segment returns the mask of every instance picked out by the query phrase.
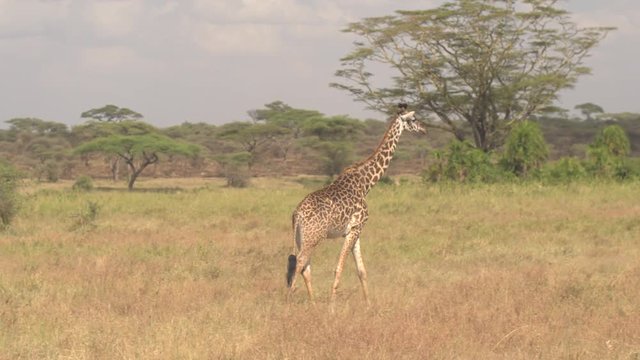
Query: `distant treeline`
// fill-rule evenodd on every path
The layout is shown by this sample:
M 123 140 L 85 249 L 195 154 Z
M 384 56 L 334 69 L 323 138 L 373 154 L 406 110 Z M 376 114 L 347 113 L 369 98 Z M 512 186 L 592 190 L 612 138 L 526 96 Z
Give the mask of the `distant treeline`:
M 345 116 L 327 116 L 315 110 L 296 109 L 277 100 L 261 109 L 249 111 L 249 119 L 218 125 L 206 123 L 186 123 L 164 128 L 155 127 L 138 113 L 111 105 L 87 111 L 81 115 L 88 119 L 84 124 L 71 127 L 61 123 L 34 118 L 19 118 L 8 120 L 9 128 L 0 132 L 0 157 L 27 176 L 42 181 L 56 181 L 60 179 L 74 179 L 82 175 L 94 177 L 136 177 L 144 170 L 143 176 L 166 177 L 225 176 L 230 180 L 264 175 L 275 176 L 306 174 L 323 174 L 332 176 L 354 161 L 367 156 L 376 146 L 387 126 L 386 122 L 372 119 L 360 120 Z M 525 170 L 508 161 L 509 137 L 513 137 L 514 129 L 504 140 L 504 145 L 488 153 L 476 149 L 470 143 L 454 140 L 454 136 L 442 130 L 434 129 L 422 137 L 410 135 L 403 137 L 389 171 L 390 176 L 401 173 L 423 174 L 426 179 L 437 181 L 445 179 L 467 181 L 473 178 L 474 168 L 496 169 L 516 177 L 538 176 L 554 166 L 565 166 L 584 176 L 603 170 L 595 170 L 599 166 L 615 167 L 620 172 L 635 173 L 635 159 L 640 153 L 640 114 L 630 113 L 614 114 L 598 113 L 596 117 L 584 112 L 585 116 L 571 118 L 561 113 L 534 117 L 526 123 L 534 124 L 528 132 L 541 131 L 543 145 L 532 145 L 521 142 L 531 141 L 531 133 L 516 141 L 521 148 L 512 152 L 527 152 L 526 146 L 542 146 L 541 154 Z M 628 144 L 628 150 L 610 156 L 619 160 L 604 159 L 598 149 L 609 145 L 601 145 L 603 129 L 614 126 L 620 129 Z M 477 178 L 485 182 L 497 176 L 494 170 Z

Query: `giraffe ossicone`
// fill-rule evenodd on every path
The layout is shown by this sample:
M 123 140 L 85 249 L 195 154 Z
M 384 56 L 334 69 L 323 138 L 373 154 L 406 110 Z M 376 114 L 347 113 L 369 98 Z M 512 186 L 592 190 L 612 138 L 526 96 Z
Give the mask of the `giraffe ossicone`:
M 401 134 L 406 130 L 411 132 L 426 133 L 426 126 L 415 118 L 414 111 L 406 112 L 406 105 L 400 106 L 401 112 L 392 120 L 376 150 L 364 160 L 348 167 L 329 185 L 306 196 L 298 205 L 293 213 L 292 220 L 294 246 L 293 252 L 288 259 L 287 273 L 288 297 L 294 292 L 297 275 L 302 274 L 309 297 L 313 301 L 310 260 L 312 252 L 317 245 L 326 238 L 341 236 L 345 238 L 336 266 L 334 282 L 331 291 L 331 304 L 334 304 L 337 290 L 346 257 L 351 252 L 354 258 L 363 293 L 368 305 L 370 302 L 367 284 L 367 276 L 360 248 L 360 234 L 368 218 L 368 211 L 365 199 L 370 190 L 382 176 L 388 167 L 395 151 Z

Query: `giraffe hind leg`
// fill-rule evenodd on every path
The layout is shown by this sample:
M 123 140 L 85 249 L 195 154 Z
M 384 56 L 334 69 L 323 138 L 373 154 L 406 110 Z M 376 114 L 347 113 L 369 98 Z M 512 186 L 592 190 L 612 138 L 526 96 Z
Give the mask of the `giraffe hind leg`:
M 365 300 L 368 306 L 370 306 L 369 294 L 368 290 L 367 281 L 367 275 L 363 260 L 362 261 L 362 256 L 360 248 L 360 239 L 358 238 L 355 243 L 353 247 L 352 251 L 356 265 L 358 275 L 362 288 Z
M 307 264 L 304 268 L 301 273 L 303 278 L 304 279 L 308 294 L 309 298 L 313 303 L 314 299 L 311 283 L 311 268 L 310 264 Z

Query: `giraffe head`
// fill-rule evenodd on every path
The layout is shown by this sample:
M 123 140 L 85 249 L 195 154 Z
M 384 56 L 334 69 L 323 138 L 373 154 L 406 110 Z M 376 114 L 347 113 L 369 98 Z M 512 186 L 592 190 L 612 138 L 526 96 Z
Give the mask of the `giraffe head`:
M 426 133 L 426 126 L 422 122 L 417 120 L 415 116 L 415 111 L 409 111 L 411 112 L 406 112 L 399 115 L 399 117 L 403 125 L 403 129 L 413 132 L 424 134 Z

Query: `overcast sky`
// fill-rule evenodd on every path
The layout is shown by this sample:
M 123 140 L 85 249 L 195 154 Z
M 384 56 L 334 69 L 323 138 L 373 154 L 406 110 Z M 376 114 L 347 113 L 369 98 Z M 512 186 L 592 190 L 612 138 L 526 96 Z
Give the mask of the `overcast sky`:
M 130 108 L 143 114 L 148 122 L 161 127 L 179 124 L 185 121 L 217 123 L 248 119 L 246 111 L 279 99 L 294 107 L 318 110 L 328 115 L 345 114 L 361 118 L 383 118 L 379 114 L 365 111 L 362 104 L 355 102 L 344 92 L 329 87 L 339 66 L 339 58 L 350 51 L 354 37 L 339 31 L 347 24 L 365 17 L 391 14 L 396 9 L 431 8 L 443 2 L 435 0 L 166 0 L 0 0 L 0 122 L 16 117 L 35 117 L 73 125 L 83 122 L 79 115 L 83 111 L 108 104 Z M 575 89 L 562 93 L 562 105 L 570 109 L 578 103 L 595 102 L 610 112 L 640 112 L 638 84 L 640 77 L 640 0 L 571 0 L 562 2 L 579 24 L 617 26 L 618 30 L 610 34 L 585 62 L 593 69 L 593 75 L 581 78 Z

